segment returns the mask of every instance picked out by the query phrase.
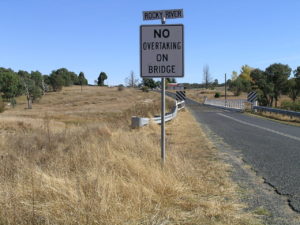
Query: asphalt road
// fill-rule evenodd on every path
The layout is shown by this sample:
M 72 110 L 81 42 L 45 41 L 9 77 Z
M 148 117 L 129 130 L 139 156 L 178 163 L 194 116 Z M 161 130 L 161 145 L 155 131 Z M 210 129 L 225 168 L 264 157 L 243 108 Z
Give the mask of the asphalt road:
M 251 165 L 258 175 L 264 178 L 265 182 L 269 184 L 275 189 L 277 193 L 286 196 L 292 209 L 296 211 L 300 212 L 300 127 L 292 126 L 269 120 L 248 115 L 243 113 L 233 112 L 201 105 L 190 100 L 186 100 L 187 105 L 198 121 L 206 126 L 219 137 L 223 138 L 223 141 L 234 149 L 240 151 L 245 162 Z

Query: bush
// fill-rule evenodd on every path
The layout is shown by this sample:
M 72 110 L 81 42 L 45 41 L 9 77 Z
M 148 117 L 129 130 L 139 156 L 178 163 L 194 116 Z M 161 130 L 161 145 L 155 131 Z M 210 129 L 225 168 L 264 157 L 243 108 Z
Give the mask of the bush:
M 12 98 L 10 102 L 11 106 L 14 108 L 15 107 L 17 103 L 15 99 L 16 98 Z
M 0 98 L 0 113 L 2 113 L 5 109 L 5 105 L 3 101 L 1 95 Z
M 296 101 L 295 103 L 291 101 L 284 101 L 281 103 L 281 107 L 279 107 L 286 110 L 299 111 L 300 111 L 300 101 Z
M 123 91 L 124 89 L 124 87 L 121 83 L 118 87 L 118 91 Z
M 145 86 L 144 86 L 140 89 L 144 92 L 149 92 L 149 88 Z
M 216 92 L 214 97 L 217 98 L 218 98 L 222 95 L 218 92 Z

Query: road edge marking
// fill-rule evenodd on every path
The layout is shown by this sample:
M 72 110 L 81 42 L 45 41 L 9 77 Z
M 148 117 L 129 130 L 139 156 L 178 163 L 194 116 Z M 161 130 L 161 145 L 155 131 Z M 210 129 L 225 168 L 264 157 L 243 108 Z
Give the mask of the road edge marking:
M 258 128 L 264 130 L 280 135 L 286 137 L 290 138 L 297 141 L 300 141 L 300 138 L 298 137 L 287 134 L 274 130 L 268 128 L 253 124 L 237 119 L 230 116 L 225 115 L 221 113 L 216 113 L 219 115 L 229 119 L 233 120 L 242 124 Z

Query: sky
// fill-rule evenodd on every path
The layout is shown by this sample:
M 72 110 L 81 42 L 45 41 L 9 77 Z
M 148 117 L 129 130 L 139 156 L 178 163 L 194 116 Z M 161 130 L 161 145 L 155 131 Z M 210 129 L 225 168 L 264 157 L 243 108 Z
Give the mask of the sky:
M 246 64 L 254 68 L 264 69 L 273 63 L 279 63 L 288 64 L 293 70 L 300 65 L 300 0 L 184 0 L 144 1 L 138 0 L 0 0 L 0 67 L 11 68 L 16 71 L 21 70 L 33 71 L 38 70 L 44 74 L 50 74 L 52 70 L 64 67 L 77 73 L 83 71 L 89 83 L 93 84 L 101 71 L 107 72 L 108 78 L 105 82 L 110 85 L 123 84 L 132 70 L 138 78 L 140 76 L 139 37 L 139 26 L 145 24 L 160 24 L 160 20 L 152 21 L 143 21 L 142 11 L 170 9 L 184 9 L 184 19 L 167 20 L 166 24 L 184 24 L 184 56 L 185 74 L 184 78 L 178 78 L 176 82 L 203 83 L 203 66 L 208 64 L 212 78 L 224 82 L 224 73 L 230 77 L 233 70 L 239 72 L 242 65 Z

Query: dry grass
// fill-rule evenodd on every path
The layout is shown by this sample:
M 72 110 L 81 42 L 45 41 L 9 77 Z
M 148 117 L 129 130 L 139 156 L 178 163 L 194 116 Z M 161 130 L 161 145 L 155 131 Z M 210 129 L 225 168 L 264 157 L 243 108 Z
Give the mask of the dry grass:
M 66 88 L 62 93 L 55 93 L 44 97 L 39 104 L 35 105 L 33 110 L 24 110 L 21 105 L 0 115 L 0 224 L 202 224 L 208 225 L 213 224 L 257 224 L 256 219 L 242 211 L 244 207 L 237 202 L 236 187 L 228 177 L 230 168 L 219 161 L 218 154 L 188 111 L 180 113 L 177 119 L 167 125 L 167 162 L 162 170 L 160 162 L 159 127 L 156 123 L 141 129 L 131 130 L 129 126 L 130 117 L 137 113 L 141 115 L 157 113 L 157 100 L 159 96 L 154 93 L 144 93 L 133 90 L 125 90 L 121 93 L 115 89 L 90 87 L 85 90 L 86 94 L 80 95 L 80 87 Z
M 257 112 L 259 113 L 254 113 L 260 116 L 266 117 L 268 118 L 277 120 L 285 122 L 289 122 L 291 124 L 299 126 L 300 124 L 299 125 L 300 121 L 300 118 L 298 117 L 293 117 L 286 115 L 276 113 L 268 112 Z

